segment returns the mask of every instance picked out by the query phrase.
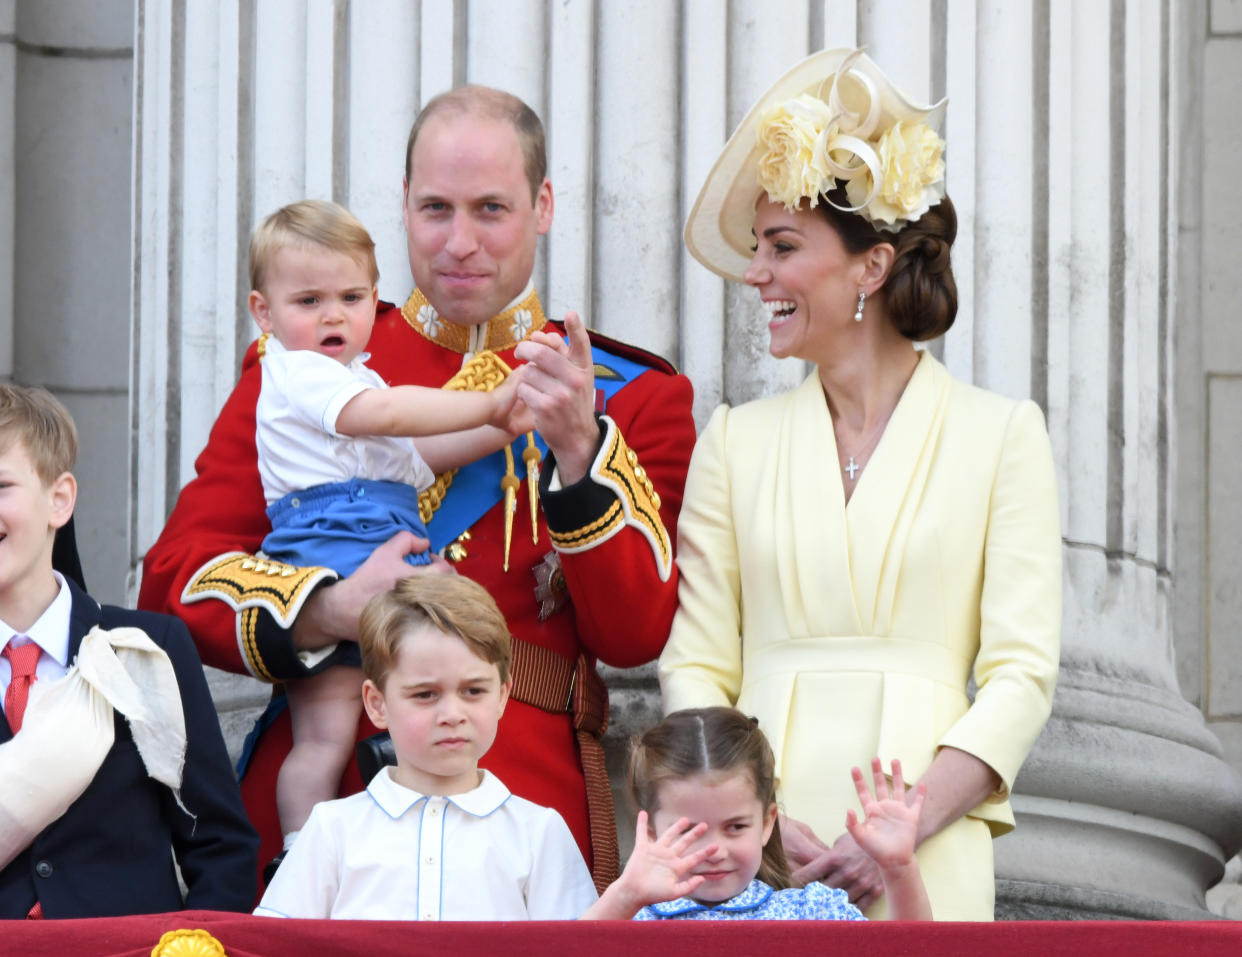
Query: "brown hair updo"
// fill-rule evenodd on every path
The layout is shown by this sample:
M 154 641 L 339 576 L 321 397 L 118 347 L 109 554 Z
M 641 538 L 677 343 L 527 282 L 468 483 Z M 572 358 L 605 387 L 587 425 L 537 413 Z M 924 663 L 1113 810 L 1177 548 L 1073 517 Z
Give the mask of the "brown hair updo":
M 839 235 L 845 248 L 855 255 L 882 243 L 894 245 L 895 256 L 888 278 L 882 288 L 890 317 L 898 331 L 909 340 L 922 341 L 942 336 L 953 325 L 957 310 L 957 291 L 950 260 L 950 249 L 956 237 L 958 218 L 948 195 L 896 234 L 878 230 L 863 216 L 838 210 L 826 199 L 846 207 L 850 203 L 842 186 L 823 195 L 816 208 Z

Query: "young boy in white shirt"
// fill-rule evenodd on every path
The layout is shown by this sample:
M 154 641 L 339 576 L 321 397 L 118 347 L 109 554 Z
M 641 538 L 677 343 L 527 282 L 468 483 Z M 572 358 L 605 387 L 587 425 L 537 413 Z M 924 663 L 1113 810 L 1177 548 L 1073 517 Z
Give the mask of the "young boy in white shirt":
M 259 226 L 251 240 L 249 309 L 259 329 L 269 335 L 262 347 L 262 385 L 256 408 L 256 448 L 272 530 L 261 546 L 266 557 L 297 567 L 329 567 L 343 577 L 352 574 L 376 548 L 404 529 L 427 537 L 419 512 L 419 495 L 438 475 L 497 450 L 531 426 L 524 408 L 516 403 L 517 373 L 492 392 L 450 391 L 408 385 L 391 388 L 364 363 L 376 313 L 378 271 L 372 238 L 354 216 L 338 204 L 305 199 L 277 210 Z M 285 686 L 294 744 L 278 775 L 276 797 L 286 851 L 314 806 L 337 795 L 341 774 L 353 752 L 360 711 L 361 679 L 354 648 L 339 665 Z M 428 553 L 407 554 L 410 564 L 427 564 Z
M 373 724 L 390 732 L 398 763 L 381 770 L 362 793 L 317 805 L 254 912 L 259 915 L 310 918 L 445 920 L 540 920 L 577 918 L 597 899 L 592 879 L 567 825 L 557 812 L 517 797 L 477 763 L 493 742 L 510 691 L 511 638 L 501 612 L 479 584 L 456 574 L 424 574 L 401 580 L 393 590 L 370 600 L 360 620 L 364 707 Z

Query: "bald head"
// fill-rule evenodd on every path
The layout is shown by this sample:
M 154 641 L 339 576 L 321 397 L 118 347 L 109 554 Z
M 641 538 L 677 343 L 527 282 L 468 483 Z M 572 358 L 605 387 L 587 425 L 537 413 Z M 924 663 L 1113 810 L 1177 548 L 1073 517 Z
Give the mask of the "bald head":
M 465 85 L 435 96 L 421 110 L 414 123 L 408 139 L 405 161 L 405 177 L 408 184 L 411 175 L 414 146 L 425 123 L 433 117 L 469 116 L 508 123 L 515 130 L 522 153 L 524 170 L 529 183 L 532 203 L 536 200 L 540 188 L 546 177 L 547 160 L 544 129 L 539 117 L 524 101 L 506 92 L 481 85 Z

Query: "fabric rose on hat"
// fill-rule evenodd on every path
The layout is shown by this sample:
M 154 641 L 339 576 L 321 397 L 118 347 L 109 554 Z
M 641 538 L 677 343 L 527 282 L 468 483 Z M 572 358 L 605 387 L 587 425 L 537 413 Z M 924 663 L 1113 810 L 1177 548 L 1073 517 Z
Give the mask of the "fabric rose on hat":
M 758 140 L 764 151 L 759 163 L 758 176 L 760 184 L 773 202 L 781 203 L 791 210 L 797 207 L 803 198 L 809 198 L 811 207 L 817 206 L 819 194 L 834 185 L 834 180 L 825 164 L 824 144 L 833 118 L 827 105 L 821 100 L 807 94 L 803 94 L 796 98 L 773 106 L 764 113 L 759 123 Z
M 879 140 L 876 149 L 882 176 L 874 195 L 866 205 L 865 215 L 875 224 L 901 225 L 916 220 L 943 197 L 945 169 L 943 159 L 944 141 L 925 123 L 896 122 Z M 865 202 L 872 187 L 871 175 L 866 175 L 850 181 L 845 186 L 850 203 L 857 206 Z

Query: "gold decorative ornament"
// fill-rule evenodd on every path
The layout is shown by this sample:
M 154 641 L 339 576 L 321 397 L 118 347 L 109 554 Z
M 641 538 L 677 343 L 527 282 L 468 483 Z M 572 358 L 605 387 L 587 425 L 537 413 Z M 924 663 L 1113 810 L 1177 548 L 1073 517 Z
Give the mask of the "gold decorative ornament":
M 533 433 L 526 433 L 526 446 L 523 452 L 523 457 L 526 467 L 532 538 L 532 544 L 538 544 L 538 526 L 537 522 L 538 490 L 541 455 L 534 441 Z
M 504 547 L 503 570 L 508 572 L 512 536 L 513 516 L 516 511 L 516 495 L 520 483 L 516 476 L 514 462 L 514 458 L 511 446 L 506 446 L 504 450 L 506 465 L 506 472 L 501 481 L 501 485 L 504 495 Z
M 227 952 L 219 940 L 203 929 L 178 929 L 164 934 L 151 952 L 151 957 L 227 957 Z
M 446 546 L 445 551 L 445 558 L 450 562 L 455 563 L 459 562 L 468 556 L 468 552 L 465 545 L 472 537 L 471 532 L 467 530 L 462 532 L 455 541 Z

